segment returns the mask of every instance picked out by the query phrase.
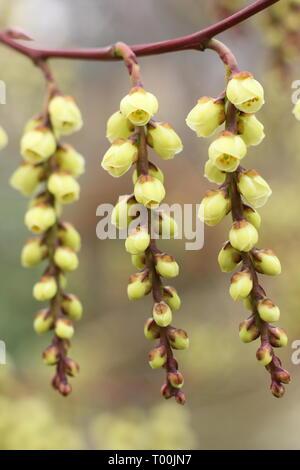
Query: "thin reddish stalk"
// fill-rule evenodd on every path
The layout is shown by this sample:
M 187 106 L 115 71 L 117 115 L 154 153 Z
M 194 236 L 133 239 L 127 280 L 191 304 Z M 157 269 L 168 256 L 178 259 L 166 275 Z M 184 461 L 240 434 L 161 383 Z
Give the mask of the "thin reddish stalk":
M 206 42 L 215 36 L 227 30 L 251 17 L 281 0 L 259 0 L 225 19 L 193 34 L 169 40 L 154 43 L 134 45 L 129 48 L 138 56 L 146 56 L 185 50 L 189 49 L 202 50 L 206 49 Z M 16 50 L 22 54 L 30 58 L 35 62 L 51 58 L 60 58 L 107 61 L 112 60 L 122 60 L 120 56 L 115 54 L 114 46 L 109 46 L 100 48 L 80 49 L 52 49 L 32 48 L 19 43 L 13 30 L 8 30 L 0 33 L 0 42 Z

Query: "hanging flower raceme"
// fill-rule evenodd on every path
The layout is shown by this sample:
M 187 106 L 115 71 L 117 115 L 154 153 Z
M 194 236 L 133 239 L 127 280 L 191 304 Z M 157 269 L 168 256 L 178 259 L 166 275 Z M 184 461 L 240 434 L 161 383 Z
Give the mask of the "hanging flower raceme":
M 24 160 L 11 177 L 10 182 L 12 186 L 26 196 L 33 196 L 25 216 L 25 225 L 36 237 L 29 239 L 22 249 L 21 262 L 24 267 L 34 267 L 45 261 L 46 266 L 42 275 L 33 288 L 33 296 L 37 301 L 48 302 L 47 306 L 38 311 L 34 320 L 34 329 L 38 335 L 53 330 L 54 334 L 52 342 L 43 353 L 44 364 L 56 366 L 56 372 L 52 381 L 53 386 L 63 395 L 68 395 L 71 391 L 71 386 L 68 381 L 68 376 L 72 377 L 78 374 L 79 365 L 69 357 L 70 341 L 74 333 L 74 321 L 79 320 L 82 314 L 82 304 L 76 296 L 65 291 L 67 281 L 65 274 L 78 268 L 78 258 L 77 254 L 80 249 L 80 235 L 73 225 L 60 219 L 63 205 L 71 203 L 78 199 L 80 189 L 77 179 L 84 171 L 84 158 L 70 145 L 60 143 L 58 139 L 60 135 L 67 135 L 80 129 L 82 125 L 81 113 L 74 100 L 55 91 L 52 82 L 47 84 L 49 89 L 48 106 L 43 116 L 31 119 L 26 125 L 21 141 L 21 153 Z
M 226 65 L 232 72 L 227 82 L 226 91 L 222 99 L 202 98 L 189 114 L 186 123 L 200 136 L 209 136 L 225 121 L 225 128 L 210 145 L 208 150 L 209 158 L 205 165 L 205 175 L 208 180 L 219 185 L 218 189 L 207 191 L 200 205 L 199 216 L 209 227 L 215 225 L 224 219 L 227 214 L 231 213 L 233 221 L 228 237 L 217 258 L 222 272 L 236 271 L 232 276 L 229 292 L 234 301 L 243 301 L 246 308 L 250 311 L 250 315 L 240 326 L 240 337 L 243 342 L 251 342 L 260 337 L 261 343 L 256 355 L 259 363 L 266 367 L 271 376 L 271 390 L 274 396 L 281 397 L 284 393 L 284 385 L 290 382 L 289 373 L 281 368 L 280 359 L 276 356 L 273 348 L 287 345 L 287 336 L 283 329 L 271 324 L 279 320 L 280 314 L 278 306 L 267 296 L 258 279 L 258 274 L 271 275 L 278 275 L 281 271 L 280 261 L 272 250 L 256 248 L 261 219 L 256 209 L 264 205 L 272 193 L 270 186 L 256 170 L 245 170 L 241 165 L 250 145 L 257 145 L 264 139 L 264 128 L 253 113 L 257 112 L 264 103 L 264 93 L 261 85 L 250 73 L 238 72 L 235 60 L 229 50 L 218 41 L 211 41 L 207 46 L 217 51 L 222 58 L 226 57 Z M 209 113 L 204 108 L 209 103 Z M 297 104 L 293 113 L 297 114 Z M 210 130 L 205 133 L 203 129 Z
M 101 166 L 113 177 L 119 177 L 133 167 L 133 194 L 121 196 L 112 213 L 112 223 L 119 229 L 128 229 L 128 235 L 125 244 L 125 249 L 131 256 L 132 263 L 139 271 L 130 277 L 127 292 L 129 300 L 137 300 L 152 292 L 153 304 L 151 317 L 145 322 L 144 333 L 147 339 L 159 342 L 149 353 L 149 364 L 152 369 L 164 367 L 166 371 L 166 381 L 161 390 L 162 395 L 166 398 L 174 397 L 179 404 L 185 403 L 185 397 L 181 389 L 183 385 L 183 376 L 178 370 L 178 365 L 172 350 L 186 349 L 190 343 L 185 331 L 171 326 L 174 312 L 180 308 L 180 299 L 174 286 L 164 286 L 162 278 L 175 278 L 179 273 L 179 266 L 172 256 L 159 250 L 156 246 L 154 238 L 162 234 L 172 238 L 176 233 L 176 223 L 172 216 L 158 208 L 165 197 L 164 175 L 155 164 L 148 161 L 147 146 L 153 149 L 155 153 L 163 159 L 170 160 L 182 150 L 182 141 L 169 123 L 154 121 L 153 117 L 158 109 L 158 101 L 154 95 L 144 90 L 135 56 L 125 44 L 119 42 L 115 48 L 116 55 L 122 56 L 130 71 L 133 87 L 129 94 L 120 101 L 120 108 L 108 119 L 106 135 L 111 145 L 102 160 Z

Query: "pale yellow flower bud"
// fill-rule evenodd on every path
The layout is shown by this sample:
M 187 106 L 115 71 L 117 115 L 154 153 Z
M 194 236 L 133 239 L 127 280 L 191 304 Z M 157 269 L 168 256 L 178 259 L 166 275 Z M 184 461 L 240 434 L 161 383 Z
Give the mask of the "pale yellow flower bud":
M 226 179 L 226 173 L 218 169 L 209 158 L 205 164 L 204 171 L 204 175 L 210 182 L 215 183 L 220 185 L 224 183 Z
M 157 233 L 164 238 L 173 238 L 178 232 L 178 227 L 177 223 L 174 218 L 167 213 L 167 212 L 161 210 L 157 210 L 157 217 L 155 217 L 154 224 L 154 228 Z
M 265 137 L 263 124 L 258 120 L 254 114 L 244 114 L 239 116 L 238 123 L 238 131 L 247 146 L 254 146 L 259 145 Z
M 268 344 L 263 344 L 257 351 L 256 356 L 258 361 L 261 365 L 266 366 L 272 361 L 272 349 L 270 345 Z
M 234 104 L 238 109 L 246 113 L 255 113 L 261 108 L 264 103 L 264 91 L 262 85 L 256 80 L 253 77 L 250 73 L 246 72 L 243 72 L 236 74 L 229 80 L 226 91 L 226 94 L 230 102 Z
M 170 341 L 170 343 L 173 349 L 182 350 L 187 349 L 189 346 L 189 339 L 187 334 L 184 330 L 180 329 L 173 328 L 169 328 L 167 333 Z
M 61 244 L 67 246 L 71 248 L 76 252 L 80 250 L 81 244 L 81 238 L 79 233 L 72 224 L 71 224 L 67 222 L 64 222 L 59 224 L 58 231 L 58 238 Z
M 131 258 L 132 263 L 135 267 L 139 269 L 143 269 L 145 267 L 146 263 L 146 255 L 144 253 L 140 254 L 132 255 Z
M 293 109 L 293 111 L 292 111 L 296 119 L 300 121 L 300 100 L 298 100 Z
M 172 310 L 173 311 L 177 310 L 180 308 L 181 304 L 181 300 L 175 288 L 171 286 L 164 286 L 162 289 L 162 296 L 164 300 L 169 306 Z
M 43 125 L 43 120 L 44 122 L 43 116 L 40 114 L 39 114 L 35 116 L 28 121 L 26 123 L 23 130 L 23 134 L 24 134 L 34 129 Z
M 73 271 L 77 269 L 79 263 L 78 258 L 75 252 L 70 247 L 66 246 L 62 246 L 55 249 L 54 258 L 55 263 L 58 267 L 64 271 Z
M 262 178 L 256 170 L 249 170 L 239 174 L 238 184 L 238 188 L 242 195 L 248 203 L 256 208 L 261 207 L 265 204 L 272 193 L 271 189 L 267 182 Z
M 245 220 L 237 221 L 231 227 L 229 234 L 229 239 L 232 246 L 239 251 L 249 252 L 258 241 L 258 233 L 255 227 L 251 224 Z
M 134 130 L 134 125 L 119 111 L 118 111 L 111 115 L 107 122 L 106 133 L 106 137 L 111 143 L 118 139 L 122 138 L 123 139 L 127 139 L 131 135 Z
M 127 252 L 133 255 L 139 254 L 145 252 L 148 247 L 150 243 L 150 236 L 146 227 L 142 227 L 140 226 L 138 227 L 137 227 L 133 230 L 131 230 L 125 242 L 125 248 Z
M 58 347 L 54 345 L 50 345 L 43 353 L 43 360 L 46 365 L 54 365 L 58 363 L 60 356 L 60 352 Z
M 4 148 L 4 146 L 5 148 L 8 142 L 8 137 L 6 131 L 2 128 L 4 127 L 0 126 L 0 150 Z
M 253 286 L 253 281 L 250 272 L 247 270 L 240 272 L 234 274 L 231 279 L 231 283 L 229 292 L 233 300 L 237 301 L 241 300 L 245 298 L 249 295 L 252 290 Z
M 249 318 L 241 323 L 239 329 L 239 336 L 242 342 L 247 343 L 249 343 L 255 340 L 260 336 L 260 332 L 253 318 Z
M 108 172 L 111 176 L 115 177 L 119 177 L 126 173 L 130 169 L 132 165 L 137 159 L 138 153 L 138 149 L 136 145 L 132 140 L 119 139 L 114 141 L 110 148 L 108 149 L 103 158 L 101 164 L 102 168 Z
M 21 263 L 23 267 L 32 267 L 37 265 L 46 257 L 48 253 L 48 249 L 46 244 L 42 240 L 38 238 L 29 239 L 24 246 L 21 253 Z
M 136 300 L 141 298 L 148 294 L 151 290 L 152 289 L 152 285 L 151 278 L 150 278 L 148 270 L 147 270 L 142 271 L 142 272 L 131 275 L 127 289 L 127 292 L 129 300 Z
M 58 171 L 53 173 L 52 173 L 48 180 L 48 189 L 55 197 L 60 203 L 66 204 L 70 204 L 79 199 L 80 191 L 80 187 L 77 181 L 67 172 Z
M 172 321 L 172 312 L 169 306 L 166 302 L 162 301 L 158 302 L 156 302 L 153 307 L 153 312 L 152 310 L 153 317 L 157 325 L 161 327 L 165 327 L 169 325 Z
M 134 194 L 137 201 L 142 204 L 146 207 L 150 209 L 154 209 L 158 207 L 164 198 L 165 196 L 165 190 L 163 185 L 160 180 L 150 175 L 140 175 L 134 187 Z
M 284 329 L 283 328 L 271 326 L 269 324 L 269 336 L 270 342 L 273 347 L 284 347 L 286 346 L 288 342 L 288 338 L 286 333 Z
M 218 261 L 220 268 L 222 272 L 230 272 L 232 271 L 240 264 L 241 260 L 241 256 L 239 251 L 232 247 L 229 241 L 227 241 L 224 245 L 219 253 L 218 257 Z
M 36 190 L 41 180 L 44 175 L 44 168 L 39 165 L 33 165 L 27 162 L 24 162 L 15 170 L 10 179 L 10 185 L 15 189 L 21 192 L 23 195 L 28 196 L 32 195 Z
M 149 162 L 148 165 L 148 174 L 156 178 L 163 183 L 164 183 L 164 177 L 163 173 L 156 165 L 151 162 Z M 138 173 L 136 168 L 133 173 L 132 180 L 133 178 L 133 183 L 135 186 L 135 182 L 136 184 L 138 177 Z
M 183 147 L 182 142 L 180 138 L 174 130 L 170 124 L 162 122 L 156 122 L 148 125 L 147 136 L 147 142 L 154 150 L 160 157 L 166 160 L 174 158 L 174 156 L 182 151 Z
M 45 161 L 55 152 L 56 148 L 56 142 L 55 138 L 53 134 L 49 128 L 44 126 L 40 126 L 31 130 L 24 134 L 21 140 L 21 153 L 24 159 L 30 163 L 35 164 L 40 163 Z
M 261 217 L 259 213 L 254 209 L 251 207 L 243 205 L 243 214 L 244 218 L 254 226 L 257 230 L 260 228 L 261 222 Z
M 57 284 L 55 279 L 53 276 L 45 275 L 34 285 L 33 290 L 33 297 L 37 300 L 41 301 L 45 301 L 49 300 L 55 296 L 57 292 Z
M 280 261 L 273 251 L 269 249 L 257 249 L 253 251 L 253 258 L 255 269 L 259 272 L 263 274 L 270 275 L 279 275 L 281 272 L 281 265 Z
M 51 314 L 49 309 L 43 309 L 39 311 L 38 311 L 34 319 L 33 325 L 34 329 L 37 334 L 42 334 L 48 332 L 53 326 L 53 317 Z
M 168 372 L 167 375 L 167 379 L 171 386 L 178 389 L 182 388 L 184 384 L 184 380 L 183 376 L 180 372 L 176 371 L 177 372 Z
M 149 318 L 146 322 L 144 326 L 144 334 L 147 339 L 151 341 L 159 338 L 160 336 L 160 328 L 155 322 L 153 318 Z
M 152 369 L 160 368 L 161 367 L 166 363 L 167 359 L 167 354 L 165 346 L 161 345 L 160 345 L 149 352 L 148 358 L 149 364 Z
M 229 196 L 225 190 L 210 190 L 206 192 L 206 193 L 201 203 L 199 208 L 198 217 L 208 225 L 211 226 L 217 225 L 227 214 L 230 210 L 231 205 Z
M 78 320 L 82 317 L 83 309 L 82 305 L 78 297 L 72 294 L 65 294 L 63 297 L 62 305 L 62 309 L 64 313 L 65 314 L 73 320 Z
M 274 304 L 272 300 L 268 298 L 264 298 L 258 302 L 257 307 L 258 312 L 261 319 L 267 322 L 271 322 L 278 321 L 280 317 L 280 310 L 278 306 Z
M 70 145 L 60 145 L 55 153 L 55 157 L 59 170 L 68 172 L 74 177 L 76 178 L 83 174 L 85 170 L 85 160 L 83 156 L 79 153 Z
M 219 137 L 210 144 L 208 152 L 209 153 L 209 157 L 212 162 L 218 169 L 222 171 L 231 172 L 235 171 L 238 167 L 242 158 L 244 158 L 247 152 L 247 147 L 243 140 L 240 136 L 234 134 L 228 131 L 223 131 L 219 136 Z
M 129 94 L 122 99 L 120 103 L 120 110 L 123 115 L 130 120 L 133 125 L 137 126 L 143 126 L 147 124 L 155 113 L 158 111 L 158 102 L 155 96 L 151 93 L 147 92 L 142 88 L 137 87 L 132 89 Z
M 135 217 L 129 215 L 130 209 L 133 205 L 137 205 L 137 201 L 135 199 L 133 195 L 123 195 L 119 197 L 118 203 L 115 206 L 112 212 L 111 217 L 111 223 L 119 229 L 124 229 L 128 227 L 130 223 Z
M 73 337 L 74 333 L 74 328 L 73 324 L 71 320 L 67 318 L 58 318 L 56 322 L 55 323 L 55 332 L 58 337 L 62 339 L 70 339 Z
M 37 204 L 28 210 L 25 215 L 25 224 L 29 230 L 36 234 L 40 234 L 45 231 L 55 223 L 56 219 L 56 213 L 54 208 L 49 204 L 41 202 Z
M 213 134 L 219 125 L 221 125 L 225 120 L 225 115 L 224 100 L 217 100 L 213 98 L 209 97 L 203 97 L 198 100 L 197 105 L 190 111 L 186 119 L 186 123 L 188 127 L 195 131 L 198 137 L 207 137 Z
M 155 266 L 156 270 L 161 276 L 169 278 L 176 277 L 179 273 L 179 266 L 177 262 L 175 261 L 174 257 L 168 254 L 164 253 L 158 253 L 160 254 L 155 254 Z
M 49 111 L 51 122 L 55 130 L 60 134 L 64 135 L 68 135 L 80 130 L 83 124 L 82 119 L 81 113 L 75 101 L 72 97 L 68 96 L 56 96 L 50 100 L 48 111 Z

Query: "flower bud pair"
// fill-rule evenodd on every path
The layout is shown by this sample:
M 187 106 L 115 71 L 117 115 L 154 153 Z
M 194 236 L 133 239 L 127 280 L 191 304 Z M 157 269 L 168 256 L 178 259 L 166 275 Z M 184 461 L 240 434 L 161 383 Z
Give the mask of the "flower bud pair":
M 236 135 L 229 131 L 225 131 L 220 134 L 218 138 L 211 143 L 208 150 L 210 160 L 219 170 L 227 172 L 234 172 L 238 167 L 242 158 L 244 158 L 247 152 L 247 148 L 242 138 L 238 135 Z
M 241 73 L 234 74 L 229 81 L 227 86 L 226 93 L 228 99 L 232 103 L 241 111 L 245 113 L 255 113 L 261 108 L 264 103 L 264 91 L 262 85 L 256 80 L 253 77 L 250 73 L 246 72 L 239 72 Z
M 54 129 L 58 134 L 67 135 L 71 134 L 81 129 L 82 125 L 83 125 L 81 113 L 73 98 L 69 96 L 65 96 L 57 95 L 51 99 L 48 109 L 52 125 Z
M 200 205 L 198 213 L 198 217 L 208 225 L 213 226 L 219 223 L 226 215 L 230 210 L 231 205 L 229 196 L 225 190 L 209 190 L 205 195 Z
M 166 160 L 174 158 L 174 156 L 182 151 L 183 147 L 182 142 L 180 138 L 176 133 L 172 127 L 167 123 L 159 122 L 156 122 L 148 124 L 147 135 L 147 141 L 148 145 L 152 147 L 157 154 L 162 158 Z
M 159 275 L 170 278 L 172 277 L 176 277 L 179 273 L 179 267 L 173 256 L 169 255 L 165 253 L 158 253 L 160 254 L 155 254 L 155 268 Z
M 127 139 L 116 139 L 111 146 L 107 151 L 104 156 L 101 163 L 102 168 L 108 172 L 111 176 L 115 177 L 119 177 L 126 173 L 130 169 L 132 165 L 137 159 L 138 153 L 138 149 L 136 145 L 132 140 Z
M 130 92 L 130 93 L 123 98 L 120 103 L 120 110 L 124 117 L 130 121 L 133 125 L 138 126 L 143 126 L 147 124 L 155 113 L 158 111 L 158 102 L 156 98 L 152 93 L 146 92 L 143 88 L 139 87 L 134 87 Z
M 247 202 L 251 205 L 256 208 L 261 207 L 265 204 L 272 193 L 271 189 L 267 182 L 262 178 L 256 170 L 249 170 L 239 174 L 238 183 L 238 188 L 240 192 Z
M 189 113 L 186 119 L 186 123 L 188 127 L 195 131 L 198 137 L 208 137 L 214 133 L 218 126 L 222 124 L 225 120 L 225 113 L 224 100 L 220 100 L 209 97 L 201 97 L 196 105 Z
M 244 219 L 239 221 L 235 221 L 232 226 L 229 233 L 229 239 L 232 247 L 239 251 L 243 252 L 247 252 L 251 250 L 258 240 L 258 233 L 255 227 L 250 223 Z
M 142 272 L 131 275 L 127 289 L 127 292 L 129 300 L 134 300 L 139 299 L 146 295 L 151 291 L 152 287 L 152 282 L 148 270 L 147 270 L 142 271 Z

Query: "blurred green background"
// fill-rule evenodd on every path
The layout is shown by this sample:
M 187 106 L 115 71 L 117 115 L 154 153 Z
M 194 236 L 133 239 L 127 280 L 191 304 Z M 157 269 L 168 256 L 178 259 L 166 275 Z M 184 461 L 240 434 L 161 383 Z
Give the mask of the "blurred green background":
M 63 92 L 73 95 L 79 103 L 85 122 L 83 130 L 68 140 L 86 157 L 87 169 L 81 180 L 82 190 L 80 202 L 64 210 L 65 218 L 76 225 L 83 237 L 80 269 L 70 277 L 69 289 L 81 298 L 85 307 L 84 319 L 78 324 L 71 354 L 81 365 L 81 375 L 72 381 L 73 393 L 67 399 L 61 397 L 48 386 L 52 371 L 42 364 L 41 352 L 49 343 L 51 337 L 37 337 L 32 330 L 32 317 L 40 306 L 31 296 L 32 286 L 43 269 L 24 270 L 19 263 L 19 254 L 24 241 L 30 236 L 22 222 L 27 202 L 7 184 L 9 177 L 20 161 L 19 142 L 25 121 L 42 108 L 44 82 L 39 70 L 33 67 L 28 59 L 0 45 L 0 77 L 7 85 L 7 104 L 1 106 L 0 124 L 9 132 L 10 143 L 0 156 L 1 174 L 0 199 L 1 226 L 0 235 L 0 338 L 7 343 L 8 365 L 0 367 L 0 449 L 300 449 L 300 438 L 298 428 L 300 409 L 299 397 L 300 367 L 291 363 L 291 343 L 300 337 L 299 210 L 300 156 L 299 150 L 300 124 L 292 117 L 291 82 L 300 78 L 300 54 L 287 54 L 288 71 L 274 68 L 270 44 L 275 41 L 262 17 L 232 32 L 220 36 L 235 52 L 241 68 L 252 72 L 264 84 L 267 103 L 259 115 L 265 126 L 266 138 L 260 146 L 249 151 L 245 166 L 258 170 L 269 181 L 274 195 L 261 211 L 263 221 L 260 233 L 260 246 L 274 249 L 282 261 L 283 273 L 279 278 L 262 280 L 268 293 L 282 308 L 281 324 L 289 333 L 290 344 L 280 354 L 285 367 L 291 370 L 294 378 L 282 400 L 273 398 L 269 390 L 269 375 L 255 360 L 256 344 L 242 345 L 238 336 L 238 324 L 248 315 L 241 304 L 233 302 L 228 294 L 230 276 L 220 273 L 216 258 L 221 245 L 227 237 L 228 220 L 213 228 L 206 228 L 204 250 L 185 251 L 182 239 L 160 244 L 176 257 L 181 266 L 181 274 L 174 282 L 184 302 L 173 323 L 187 330 L 191 340 L 190 350 L 177 355 L 186 380 L 185 391 L 189 402 L 183 407 L 160 398 L 159 389 L 163 381 L 163 371 L 151 371 L 147 363 L 147 353 L 151 346 L 143 337 L 143 325 L 151 310 L 150 298 L 129 304 L 126 293 L 127 279 L 134 270 L 121 240 L 101 241 L 96 238 L 96 208 L 101 202 L 114 203 L 120 195 L 131 191 L 131 174 L 114 180 L 100 168 L 101 158 L 108 146 L 105 136 L 105 123 L 129 88 L 127 72 L 121 63 L 51 60 L 52 68 Z M 212 1 L 198 0 L 10 0 L 0 0 L 0 27 L 16 26 L 28 31 L 37 45 L 49 47 L 96 47 L 122 40 L 130 44 L 162 40 L 191 33 L 217 20 Z M 208 140 L 198 139 L 185 125 L 185 117 L 201 95 L 218 95 L 223 87 L 223 71 L 218 59 L 212 52 L 188 51 L 140 59 L 145 87 L 156 95 L 160 101 L 159 119 L 170 122 L 182 137 L 185 150 L 172 161 L 155 161 L 165 173 L 168 203 L 199 203 L 204 192 L 212 186 L 203 178 L 203 165 L 207 157 Z

